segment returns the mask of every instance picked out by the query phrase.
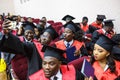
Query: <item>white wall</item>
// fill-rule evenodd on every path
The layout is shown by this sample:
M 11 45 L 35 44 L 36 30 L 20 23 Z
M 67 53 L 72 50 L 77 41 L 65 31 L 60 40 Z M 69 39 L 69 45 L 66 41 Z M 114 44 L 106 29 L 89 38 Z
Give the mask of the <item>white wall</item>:
M 88 16 L 89 20 L 89 23 L 93 22 L 95 19 L 97 14 L 105 14 L 108 19 L 111 18 L 117 20 L 115 21 L 114 22 L 115 26 L 115 30 L 119 33 L 120 31 L 120 27 L 119 29 L 120 23 L 120 0 L 21 0 L 22 1 L 27 1 L 21 4 L 20 1 L 20 0 L 14 0 L 15 8 L 15 13 L 24 16 L 38 17 L 40 18 L 44 16 L 45 16 L 49 19 L 52 19 L 56 21 L 61 21 L 61 19 L 64 15 L 69 14 L 75 17 L 76 17 L 75 23 L 76 22 L 80 22 L 82 17 L 84 16 Z M 7 0 L 9 1 L 11 0 Z
M 8 14 L 7 13 L 15 14 L 15 12 L 13 0 L 0 0 L 0 14 L 4 13 Z

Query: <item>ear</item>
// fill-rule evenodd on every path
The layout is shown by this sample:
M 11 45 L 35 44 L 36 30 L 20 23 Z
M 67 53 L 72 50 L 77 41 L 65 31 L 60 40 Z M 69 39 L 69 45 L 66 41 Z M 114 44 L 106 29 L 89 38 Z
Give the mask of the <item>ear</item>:
M 106 55 L 107 58 L 110 54 L 110 53 L 109 51 Z
M 59 63 L 59 68 L 61 66 L 62 62 L 60 60 Z
M 74 37 L 75 35 L 73 32 L 72 36 Z

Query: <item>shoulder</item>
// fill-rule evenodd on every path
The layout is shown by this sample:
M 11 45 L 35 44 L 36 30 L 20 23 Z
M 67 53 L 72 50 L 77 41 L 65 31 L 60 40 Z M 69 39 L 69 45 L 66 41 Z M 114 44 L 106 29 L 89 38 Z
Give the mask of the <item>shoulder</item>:
M 60 44 L 58 43 L 64 42 L 64 40 L 60 40 L 56 42 L 54 43 L 56 44 Z
M 45 76 L 43 76 L 44 74 L 43 70 L 40 70 L 36 72 L 29 76 L 29 79 L 32 80 L 37 80 Z

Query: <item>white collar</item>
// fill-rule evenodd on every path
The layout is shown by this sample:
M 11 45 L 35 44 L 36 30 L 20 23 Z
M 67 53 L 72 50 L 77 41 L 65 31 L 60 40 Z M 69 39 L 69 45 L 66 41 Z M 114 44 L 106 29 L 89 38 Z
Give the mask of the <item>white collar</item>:
M 105 72 L 108 68 L 109 67 L 107 63 L 104 69 Z
M 32 40 L 28 41 L 24 36 L 25 42 L 32 42 Z
M 72 40 L 69 42 L 70 46 L 72 45 L 74 40 Z M 68 42 L 66 41 L 64 41 L 64 42 L 64 43 L 66 47 Z
M 103 33 L 107 33 L 106 32 L 102 27 Z
M 51 77 L 50 80 L 53 80 L 54 76 L 58 77 L 57 78 L 57 80 L 62 80 L 62 75 L 59 69 L 57 73 L 57 74 Z

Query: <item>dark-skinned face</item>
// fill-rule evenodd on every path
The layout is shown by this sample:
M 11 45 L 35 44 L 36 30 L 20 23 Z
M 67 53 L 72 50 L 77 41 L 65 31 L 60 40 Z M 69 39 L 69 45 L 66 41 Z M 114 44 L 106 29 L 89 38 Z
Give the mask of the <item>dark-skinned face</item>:
M 47 57 L 44 57 L 42 64 L 43 70 L 46 78 L 49 78 L 57 73 L 60 68 L 61 62 L 62 61 L 60 61 L 56 58 L 49 56 L 45 56 Z
M 83 25 L 87 25 L 88 21 L 89 20 L 85 19 L 82 21 Z
M 25 37 L 28 41 L 32 40 L 34 36 L 34 32 L 31 30 L 26 30 L 24 33 Z
M 69 42 L 70 41 L 73 39 L 74 35 L 74 34 L 71 29 L 67 28 L 65 28 L 64 35 L 64 39 Z
M 52 39 L 50 34 L 48 32 L 44 32 L 41 36 L 40 38 L 41 42 L 41 44 L 49 44 L 50 43 Z

